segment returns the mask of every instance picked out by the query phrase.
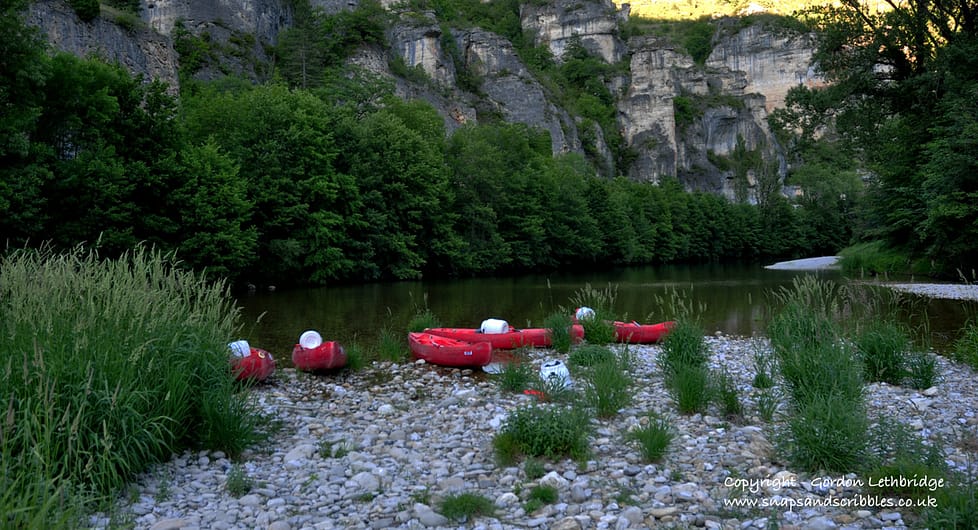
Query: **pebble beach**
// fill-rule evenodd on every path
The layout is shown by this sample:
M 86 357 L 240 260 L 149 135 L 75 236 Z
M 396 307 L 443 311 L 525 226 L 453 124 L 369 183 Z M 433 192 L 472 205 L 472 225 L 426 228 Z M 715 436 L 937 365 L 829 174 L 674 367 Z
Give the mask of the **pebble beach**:
M 232 461 L 220 452 L 185 453 L 141 476 L 119 509 L 141 529 L 442 529 L 560 529 L 700 528 L 719 529 L 778 528 L 818 529 L 909 528 L 915 519 L 912 511 L 880 505 L 888 500 L 874 495 L 856 475 L 813 475 L 790 468 L 777 455 L 773 423 L 765 422 L 758 412 L 759 390 L 752 387 L 754 352 L 768 346 L 763 339 L 708 336 L 712 368 L 725 368 L 735 381 L 746 413 L 739 419 L 722 418 L 712 409 L 705 414 L 679 415 L 655 367 L 659 346 L 629 346 L 633 357 L 633 403 L 609 420 L 592 420 L 591 457 L 585 462 L 545 460 L 544 476 L 528 477 L 521 466 L 506 467 L 496 464 L 491 442 L 511 411 L 531 403 L 535 397 L 504 391 L 482 370 L 452 369 L 417 363 L 376 363 L 362 371 L 317 376 L 280 368 L 269 382 L 253 389 L 262 410 L 281 423 L 271 440 Z M 919 390 L 877 383 L 866 386 L 869 417 L 902 422 L 925 439 L 943 443 L 945 462 L 952 468 L 973 475 L 978 428 L 978 379 L 970 368 L 937 357 L 941 378 L 934 387 Z M 663 460 L 647 464 L 624 434 L 647 421 L 650 411 L 669 418 L 677 434 Z M 475 493 L 493 501 L 496 513 L 466 521 L 450 520 L 438 512 L 441 498 L 458 493 Z M 558 500 L 529 513 L 525 509 L 527 492 L 537 484 L 551 484 L 558 491 Z M 234 467 L 243 472 L 253 487 L 242 496 L 229 492 L 228 477 Z M 546 349 L 528 352 L 534 366 L 562 356 Z M 108 519 L 95 516 L 91 526 L 104 527 Z

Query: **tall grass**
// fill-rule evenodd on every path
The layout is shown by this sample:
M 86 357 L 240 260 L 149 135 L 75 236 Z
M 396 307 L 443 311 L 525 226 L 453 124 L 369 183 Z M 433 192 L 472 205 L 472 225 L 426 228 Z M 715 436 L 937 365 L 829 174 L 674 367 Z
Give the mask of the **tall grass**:
M 551 347 L 556 351 L 562 353 L 566 353 L 570 350 L 573 340 L 571 333 L 572 319 L 570 315 L 565 312 L 557 312 L 546 317 L 544 321 L 544 327 L 550 330 L 551 338 Z
M 691 320 L 682 319 L 677 321 L 662 343 L 662 351 L 658 359 L 658 366 L 666 375 L 667 379 L 681 368 L 687 366 L 705 366 L 709 357 L 703 328 Z
M 584 402 L 595 410 L 595 414 L 600 418 L 609 418 L 615 416 L 619 410 L 629 405 L 634 400 L 630 389 L 633 381 L 627 370 L 628 366 L 625 360 L 615 356 L 609 361 L 597 363 L 583 371 L 584 385 Z
M 769 321 L 768 332 L 787 395 L 789 405 L 787 427 L 781 434 L 780 444 L 789 461 L 803 469 L 848 472 L 858 468 L 865 454 L 868 424 L 863 397 L 863 369 L 859 357 L 842 335 L 838 321 L 850 311 L 843 293 L 838 287 L 811 277 L 796 279 L 791 290 L 784 289 L 776 295 L 781 299 L 783 309 Z
M 509 416 L 501 431 L 494 437 L 492 442 L 497 459 L 505 465 L 512 464 L 520 458 L 528 456 L 555 459 L 567 457 L 580 461 L 587 457 L 589 450 L 588 437 L 591 431 L 590 420 L 586 410 L 576 407 L 566 407 L 533 405 L 515 410 Z
M 82 490 L 103 498 L 122 487 L 128 478 L 185 447 L 200 445 L 235 455 L 259 438 L 261 418 L 253 400 L 243 394 L 231 375 L 226 345 L 235 335 L 239 313 L 222 283 L 208 283 L 203 276 L 182 270 L 171 257 L 139 248 L 116 260 L 101 260 L 96 254 L 78 249 L 59 255 L 46 251 L 16 251 L 0 264 L 0 350 L 5 353 L 0 365 L 0 418 L 0 479 L 4 484 L 0 507 L 12 527 L 30 527 L 39 521 L 53 527 L 78 524 L 71 519 L 85 500 L 76 493 Z
M 856 346 L 862 358 L 867 380 L 871 382 L 880 381 L 899 386 L 908 375 L 909 362 L 908 353 L 910 342 L 907 332 L 898 324 L 892 321 L 874 320 L 858 333 L 854 340 Z
M 583 319 L 579 322 L 584 329 L 584 336 L 586 341 L 591 344 L 605 344 L 614 342 L 615 338 L 614 327 L 612 323 L 616 318 L 614 306 L 617 295 L 617 285 L 610 284 L 603 289 L 597 289 L 587 283 L 584 287 L 579 289 L 570 299 L 574 307 L 588 307 L 594 310 L 594 317 Z

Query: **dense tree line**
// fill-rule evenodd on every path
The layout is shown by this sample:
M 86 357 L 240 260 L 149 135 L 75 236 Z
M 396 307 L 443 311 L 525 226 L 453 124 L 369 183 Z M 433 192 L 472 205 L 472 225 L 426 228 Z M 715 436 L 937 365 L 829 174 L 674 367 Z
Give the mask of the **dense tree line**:
M 797 88 L 788 95 L 789 106 L 776 117 L 785 130 L 792 130 L 795 161 L 805 182 L 820 186 L 823 192 L 835 185 L 835 198 L 853 188 L 851 182 L 859 172 L 869 184 L 863 206 L 854 210 L 858 239 L 880 241 L 904 254 L 909 269 L 953 276 L 961 269 L 969 274 L 978 261 L 978 22 L 978 7 L 973 0 L 887 2 L 883 11 L 872 11 L 867 4 L 845 0 L 838 7 L 815 9 L 808 16 L 823 37 L 816 58 L 831 84 L 820 88 Z M 823 193 L 819 200 L 837 200 Z
M 48 243 L 60 248 L 88 242 L 110 257 L 143 242 L 175 252 L 187 265 L 249 282 L 310 283 L 504 273 L 565 267 L 790 256 L 813 252 L 805 208 L 795 208 L 783 197 L 773 196 L 760 207 L 732 203 L 711 194 L 686 193 L 675 180 L 656 186 L 619 179 L 600 179 L 581 156 L 552 156 L 548 134 L 512 124 L 470 125 L 447 137 L 441 117 L 427 104 L 396 99 L 389 84 L 363 71 L 326 69 L 319 85 L 304 89 L 278 84 L 258 86 L 236 80 L 194 85 L 177 100 L 161 85 L 132 78 L 119 67 L 63 54 L 49 55 L 38 36 L 7 13 L 2 28 L 2 144 L 0 148 L 0 230 L 9 248 Z

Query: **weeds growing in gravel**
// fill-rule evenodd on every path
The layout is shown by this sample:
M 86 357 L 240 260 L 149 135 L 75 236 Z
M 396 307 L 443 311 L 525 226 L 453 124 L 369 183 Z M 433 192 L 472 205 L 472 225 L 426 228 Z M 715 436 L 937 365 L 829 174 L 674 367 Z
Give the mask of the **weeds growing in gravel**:
M 658 360 L 658 366 L 667 379 L 682 367 L 691 366 L 705 366 L 708 360 L 709 354 L 705 340 L 705 333 L 701 326 L 689 320 L 678 320 L 662 343 L 662 350 Z
M 466 522 L 476 517 L 493 515 L 495 511 L 495 506 L 491 499 L 476 493 L 465 492 L 457 494 L 451 494 L 442 499 L 440 506 L 440 512 L 444 517 L 459 522 Z
M 971 320 L 964 327 L 959 338 L 955 342 L 950 355 L 952 360 L 965 364 L 978 371 L 978 321 Z
M 725 369 L 722 369 L 713 373 L 713 379 L 712 384 L 714 397 L 721 410 L 721 414 L 728 419 L 732 419 L 741 418 L 743 414 L 743 406 L 740 400 L 735 381 Z
M 627 433 L 627 438 L 637 443 L 644 460 L 648 462 L 659 462 L 666 453 L 676 434 L 668 419 L 650 413 L 648 424 Z
M 583 390 L 585 403 L 592 407 L 599 418 L 607 418 L 615 416 L 621 408 L 628 406 L 632 401 L 631 386 L 633 381 L 625 368 L 623 360 L 613 356 L 613 360 L 596 364 L 583 371 Z
M 570 351 L 573 340 L 571 335 L 572 317 L 564 311 L 560 311 L 547 316 L 544 320 L 543 326 L 550 331 L 551 339 L 551 347 L 556 351 L 562 353 L 566 353 Z
M 407 332 L 421 332 L 429 328 L 434 328 L 441 327 L 441 323 L 437 316 L 428 308 L 418 309 L 414 316 L 409 321 L 407 327 Z
M 580 321 L 585 331 L 585 340 L 591 344 L 606 344 L 615 341 L 615 331 L 611 322 L 615 319 L 614 305 L 617 294 L 617 285 L 609 285 L 603 289 L 596 289 L 589 284 L 587 284 L 573 295 L 570 300 L 574 307 L 588 307 L 594 310 L 594 316 Z
M 589 452 L 588 438 L 590 431 L 590 419 L 586 411 L 578 407 L 569 407 L 538 405 L 532 405 L 512 411 L 500 432 L 493 439 L 493 446 L 496 454 L 501 463 L 509 465 L 526 456 L 544 457 L 554 459 L 568 457 L 578 460 L 584 459 Z
M 541 460 L 533 457 L 527 457 L 523 464 L 523 470 L 525 475 L 528 480 L 535 480 L 543 476 L 546 472 L 544 464 Z
M 590 367 L 600 363 L 611 362 L 616 359 L 615 353 L 608 347 L 600 344 L 582 344 L 571 351 L 568 357 L 568 362 L 571 366 Z
M 666 386 L 680 413 L 685 414 L 692 414 L 705 412 L 711 400 L 710 371 L 705 365 L 680 365 L 667 377 Z
M 378 343 L 378 356 L 380 360 L 398 363 L 406 361 L 409 355 L 405 335 L 395 331 L 392 327 L 386 326 L 380 329 L 380 335 Z
M 493 376 L 493 380 L 497 383 L 501 390 L 512 392 L 521 392 L 530 387 L 538 377 L 528 362 L 511 362 L 505 364 L 500 373 Z
M 906 331 L 896 323 L 891 321 L 874 320 L 858 333 L 854 340 L 855 345 L 862 359 L 867 381 L 872 382 L 881 381 L 893 385 L 900 385 L 903 381 L 907 374 L 907 352 L 909 348 L 910 341 Z
M 254 487 L 254 482 L 240 465 L 235 464 L 231 466 L 227 474 L 226 482 L 225 486 L 229 494 L 235 497 L 240 497 L 248 493 Z
M 937 384 L 939 376 L 939 369 L 936 358 L 933 354 L 925 352 L 915 351 L 908 356 L 907 363 L 908 370 L 907 377 L 907 382 L 912 388 L 921 390 L 929 388 Z
M 545 505 L 555 503 L 559 497 L 557 488 L 551 485 L 536 485 L 531 488 L 527 495 L 527 500 L 524 506 L 524 510 L 528 513 L 532 513 L 538 510 Z

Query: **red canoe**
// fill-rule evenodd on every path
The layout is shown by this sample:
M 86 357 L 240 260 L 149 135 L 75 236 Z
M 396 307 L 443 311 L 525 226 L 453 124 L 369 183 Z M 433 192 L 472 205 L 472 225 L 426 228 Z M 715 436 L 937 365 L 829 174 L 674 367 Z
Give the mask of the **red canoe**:
M 416 359 L 422 359 L 429 363 L 452 367 L 479 366 L 487 365 L 492 359 L 492 345 L 488 342 L 467 342 L 428 333 L 408 333 L 409 348 Z
M 292 361 L 295 368 L 304 371 L 310 371 L 327 370 L 342 367 L 346 365 L 348 359 L 343 347 L 339 342 L 333 341 L 327 341 L 314 348 L 305 348 L 300 344 L 296 344 L 292 352 Z
M 537 328 L 515 329 L 502 333 L 484 333 L 474 328 L 430 328 L 425 330 L 425 333 L 446 337 L 466 342 L 487 342 L 497 349 L 513 349 L 526 346 L 546 348 L 552 345 L 551 332 L 549 328 Z M 576 324 L 571 327 L 572 342 L 577 343 L 584 339 L 584 327 Z
M 275 366 L 275 362 L 271 354 L 264 350 L 252 347 L 247 357 L 239 357 L 231 356 L 231 362 L 232 370 L 236 378 L 241 381 L 247 380 L 262 381 L 269 377 L 274 372 Z
M 618 342 L 640 344 L 650 344 L 659 342 L 665 337 L 675 324 L 674 320 L 655 324 L 640 324 L 636 322 L 627 322 L 616 321 L 613 323 L 615 331 L 615 340 Z

